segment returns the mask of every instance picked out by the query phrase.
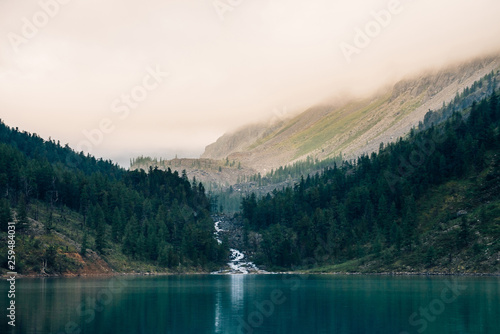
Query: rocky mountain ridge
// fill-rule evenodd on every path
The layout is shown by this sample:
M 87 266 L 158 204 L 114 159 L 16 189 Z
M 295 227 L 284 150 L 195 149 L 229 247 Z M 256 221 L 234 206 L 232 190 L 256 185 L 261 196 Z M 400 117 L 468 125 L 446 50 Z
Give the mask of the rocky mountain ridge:
M 428 72 L 400 81 L 393 86 L 369 97 L 354 99 L 337 105 L 331 104 L 317 105 L 290 119 L 283 119 L 273 124 L 253 124 L 222 136 L 214 143 L 207 146 L 201 158 L 234 160 L 261 173 L 265 173 L 280 166 L 304 159 L 309 156 L 320 160 L 343 153 L 344 158 L 354 158 L 362 154 L 377 151 L 381 142 L 387 143 L 405 135 L 422 120 L 428 111 L 438 109 L 453 100 L 456 95 L 486 75 L 500 70 L 500 56 L 496 55 L 472 60 L 466 63 Z

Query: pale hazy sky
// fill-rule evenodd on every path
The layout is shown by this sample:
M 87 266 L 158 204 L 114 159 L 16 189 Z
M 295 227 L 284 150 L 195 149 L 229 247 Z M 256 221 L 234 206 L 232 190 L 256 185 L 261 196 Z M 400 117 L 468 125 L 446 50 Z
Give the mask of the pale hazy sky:
M 421 69 L 428 69 L 500 49 L 500 0 L 403 0 L 399 1 L 359 0 L 150 0 L 141 2 L 129 0 L 0 0 L 0 118 L 9 125 L 68 143 L 73 147 L 128 165 L 128 159 L 139 154 L 172 157 L 176 155 L 198 157 L 206 146 L 225 132 L 250 122 L 273 117 L 276 111 L 296 112 L 329 97 L 350 92 L 361 94 Z M 358 28 L 371 35 L 368 42 L 356 32 Z M 93 142 L 85 138 L 85 130 L 93 134 Z M 347 58 L 342 49 L 354 52 Z M 99 125 L 106 131 L 97 135 Z M 373 12 L 380 13 L 377 21 Z

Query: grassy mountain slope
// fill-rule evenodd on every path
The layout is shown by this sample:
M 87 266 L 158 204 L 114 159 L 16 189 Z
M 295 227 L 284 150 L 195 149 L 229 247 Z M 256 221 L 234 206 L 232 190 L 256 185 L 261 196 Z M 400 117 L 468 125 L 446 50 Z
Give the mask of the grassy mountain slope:
M 25 228 L 16 234 L 16 269 L 19 274 L 31 276 L 47 275 L 52 276 L 91 276 L 112 275 L 118 273 L 170 273 L 203 271 L 203 268 L 186 265 L 182 265 L 169 268 L 158 264 L 153 261 L 148 261 L 131 257 L 124 253 L 121 243 L 111 239 L 107 244 L 105 254 L 95 251 L 96 236 L 90 232 L 85 236 L 80 223 L 84 220 L 83 215 L 63 207 L 52 213 L 52 222 L 49 230 L 46 220 L 50 213 L 50 209 L 42 202 L 36 202 L 28 206 L 28 215 L 37 219 L 29 218 Z M 6 264 L 2 262 L 1 272 L 5 272 Z M 82 243 L 87 245 L 85 252 L 82 252 Z M 1 253 L 5 253 L 5 249 L 0 247 Z M 0 232 L 2 240 L 6 237 Z
M 245 240 L 249 251 L 255 254 L 255 261 L 274 268 L 317 271 L 398 272 L 477 272 L 500 273 L 500 105 L 498 95 L 494 94 L 490 99 L 485 98 L 463 112 L 454 111 L 447 121 L 421 131 L 413 130 L 406 139 L 400 139 L 368 157 L 364 154 L 354 162 L 346 161 L 315 175 L 304 178 L 294 185 L 258 199 L 255 195 L 248 196 L 242 201 L 243 215 L 248 231 Z
M 375 151 L 381 142 L 388 143 L 404 135 L 423 118 L 429 109 L 435 110 L 448 103 L 459 93 L 487 74 L 500 68 L 500 58 L 495 56 L 473 60 L 465 64 L 423 74 L 419 76 L 399 82 L 392 87 L 367 98 L 352 99 L 348 102 L 335 105 L 315 106 L 293 118 L 270 126 L 262 124 L 258 132 L 256 124 L 251 126 L 252 131 L 246 128 L 223 136 L 215 143 L 208 146 L 202 158 L 218 158 L 228 156 L 230 160 L 240 161 L 244 165 L 265 173 L 274 168 L 311 156 L 315 159 L 321 160 L 328 157 L 336 156 L 341 152 L 348 158 Z

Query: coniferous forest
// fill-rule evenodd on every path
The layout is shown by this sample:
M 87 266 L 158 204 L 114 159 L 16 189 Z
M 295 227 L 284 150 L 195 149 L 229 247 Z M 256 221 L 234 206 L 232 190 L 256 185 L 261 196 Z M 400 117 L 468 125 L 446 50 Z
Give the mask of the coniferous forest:
M 462 112 L 454 111 L 438 125 L 427 119 L 419 129 L 413 129 L 406 138 L 387 145 L 381 144 L 378 153 L 339 163 L 337 158 L 320 173 L 303 177 L 293 185 L 260 197 L 253 193 L 242 200 L 241 213 L 245 228 L 244 247 L 258 264 L 277 269 L 332 268 L 334 264 L 351 263 L 353 269 L 374 261 L 378 263 L 374 271 L 401 269 L 401 262 L 409 268 L 450 268 L 469 259 L 477 269 L 487 272 L 494 261 L 490 256 L 500 249 L 499 195 L 500 185 L 500 132 L 500 107 L 498 95 L 494 93 Z M 62 273 L 76 270 L 79 265 L 70 254 L 73 250 L 84 258 L 92 251 L 110 261 L 117 270 L 134 270 L 126 263 L 143 263 L 170 271 L 208 270 L 220 267 L 229 260 L 228 242 L 217 244 L 210 209 L 214 210 L 202 184 L 170 170 L 127 171 L 112 163 L 76 152 L 50 139 L 46 141 L 35 134 L 19 131 L 0 122 L 0 225 L 2 238 L 6 238 L 7 223 L 16 218 L 18 235 L 18 267 L 20 272 Z M 72 250 L 57 243 L 64 233 L 83 246 Z M 44 224 L 28 233 L 22 232 L 35 221 Z
M 148 171 L 127 171 L 110 162 L 76 152 L 51 140 L 46 141 L 36 135 L 10 128 L 2 122 L 0 126 L 0 226 L 2 232 L 7 231 L 7 223 L 17 214 L 17 250 L 24 250 L 18 253 L 17 265 L 20 270 L 40 272 L 40 263 L 46 263 L 46 271 L 51 273 L 74 269 L 78 264 L 62 253 L 69 251 L 54 246 L 51 241 L 58 238 L 58 231 L 65 232 L 82 244 L 80 254 L 84 257 L 88 249 L 103 255 L 123 254 L 128 259 L 152 264 L 166 268 L 208 268 L 225 262 L 228 255 L 227 245 L 219 245 L 213 237 L 213 224 L 209 212 L 209 202 L 203 185 L 189 182 L 186 176 L 175 172 L 152 169 Z M 44 228 L 39 235 L 22 233 L 30 218 L 43 223 Z
M 500 107 L 498 95 L 494 94 L 473 105 L 463 113 L 453 112 L 447 120 L 439 125 L 431 124 L 420 130 L 413 129 L 407 137 L 385 146 L 381 143 L 379 152 L 327 168 L 323 172 L 303 178 L 292 187 L 276 190 L 259 199 L 253 194 L 242 200 L 242 215 L 246 224 L 246 245 L 255 255 L 257 262 L 274 268 L 299 269 L 324 266 L 327 271 L 332 269 L 328 265 L 351 262 L 357 270 L 369 261 L 377 261 L 378 270 L 401 268 L 400 261 L 412 268 L 452 268 L 457 257 L 463 262 L 467 259 L 477 264 L 485 261 L 485 266 L 498 265 L 498 260 L 491 262 L 491 255 L 500 250 L 500 155 Z M 483 272 L 494 269 L 478 266 Z
M 247 1 L 225 0 L 195 1 L 136 1 L 0 0 L 0 92 L 0 287 L 0 334 L 187 334 L 259 334 L 500 333 L 500 0 L 467 1 Z

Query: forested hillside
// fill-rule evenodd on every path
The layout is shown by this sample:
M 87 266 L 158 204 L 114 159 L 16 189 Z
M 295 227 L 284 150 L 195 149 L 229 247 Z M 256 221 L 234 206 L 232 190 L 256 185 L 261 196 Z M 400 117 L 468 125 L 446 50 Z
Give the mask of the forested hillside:
M 256 173 L 252 175 L 246 175 L 238 178 L 237 183 L 230 188 L 226 187 L 219 190 L 212 187 L 213 197 L 219 203 L 218 207 L 222 207 L 229 212 L 233 213 L 239 211 L 241 197 L 255 191 L 257 198 L 274 190 L 289 186 L 300 180 L 301 176 L 313 175 L 328 166 L 333 166 L 334 162 L 338 165 L 345 159 L 352 159 L 352 155 L 347 155 L 343 152 L 339 152 L 338 155 L 320 159 L 318 156 L 311 155 L 306 158 L 272 170 L 266 173 Z M 473 103 L 491 95 L 495 89 L 499 89 L 499 82 L 500 72 L 492 71 L 471 84 L 456 94 L 450 103 L 439 104 L 435 109 L 430 109 L 414 122 L 421 130 L 429 128 L 432 124 L 437 125 L 446 120 L 454 113 L 466 111 Z M 407 82 L 399 84 L 398 92 L 408 90 L 419 90 Z M 372 140 L 368 143 L 371 148 L 365 152 L 378 151 L 379 142 Z M 396 140 L 386 134 L 384 144 Z
M 454 112 L 446 122 L 437 125 L 426 122 L 425 130 L 412 130 L 408 137 L 385 146 L 381 144 L 379 152 L 324 169 L 322 173 L 304 178 L 293 186 L 258 199 L 253 193 L 242 201 L 242 213 L 247 225 L 246 243 L 249 250 L 255 253 L 256 262 L 274 268 L 316 269 L 322 271 L 463 271 L 498 272 L 500 268 L 500 108 L 498 96 L 494 94 L 490 99 L 483 99 L 462 113 Z
M 225 245 L 218 245 L 213 236 L 213 223 L 209 214 L 209 202 L 202 184 L 191 184 L 185 174 L 180 176 L 175 172 L 150 169 L 147 173 L 143 171 L 127 171 L 112 163 L 74 152 L 68 146 L 64 147 L 52 140 L 46 141 L 34 134 L 17 131 L 0 122 L 0 222 L 2 255 L 7 244 L 7 222 L 17 220 L 17 266 L 21 273 L 59 273 L 67 271 L 78 271 L 87 252 L 95 251 L 115 270 L 134 270 L 126 263 L 133 261 L 147 264 L 153 267 L 186 270 L 196 268 L 203 271 L 226 261 L 228 252 Z M 7 264 L 7 257 L 1 259 L 3 269 Z M 60 241 L 66 239 L 66 244 Z

